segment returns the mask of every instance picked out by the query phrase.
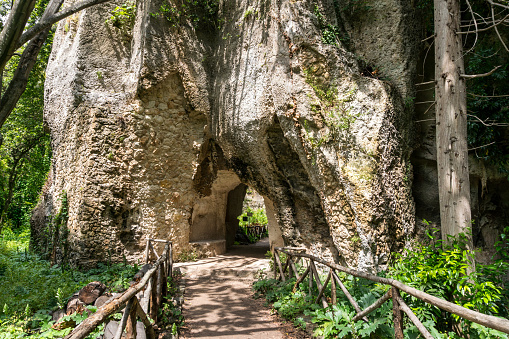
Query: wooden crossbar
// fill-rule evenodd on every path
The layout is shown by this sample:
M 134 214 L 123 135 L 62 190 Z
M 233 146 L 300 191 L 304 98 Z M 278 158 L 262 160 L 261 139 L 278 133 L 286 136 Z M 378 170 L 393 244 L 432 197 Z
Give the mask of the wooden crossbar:
M 144 325 L 148 339 L 155 339 L 156 337 L 153 326 L 147 315 L 150 314 L 151 318 L 155 320 L 164 295 L 167 291 L 166 284 L 168 273 L 172 273 L 172 243 L 168 241 L 156 239 L 148 239 L 145 250 L 145 258 L 148 263 L 150 251 L 152 248 L 157 259 L 154 263 L 143 276 L 139 282 L 135 284 L 118 296 L 111 298 L 94 313 L 87 318 L 65 337 L 65 339 L 82 339 L 89 335 L 94 329 L 108 318 L 112 314 L 120 310 L 125 306 L 125 310 L 114 338 L 117 339 L 122 337 L 122 332 L 126 331 L 126 339 L 133 339 L 137 337 L 136 328 L 136 319 L 139 318 Z M 151 243 L 152 241 L 166 243 L 162 252 L 159 256 Z M 142 296 L 139 302 L 137 296 Z
M 294 289 L 302 282 L 308 274 L 309 294 L 311 297 L 313 281 L 315 279 L 319 293 L 315 301 L 321 300 L 323 307 L 329 307 L 324 295 L 325 288 L 331 279 L 331 297 L 334 305 L 336 301 L 336 285 L 338 285 L 357 312 L 354 321 L 361 319 L 368 321 L 366 316 L 392 297 L 393 301 L 393 309 L 395 328 L 395 338 L 403 338 L 401 313 L 404 312 L 420 331 L 424 338 L 433 338 L 400 296 L 398 291 L 402 291 L 425 302 L 463 318 L 484 326 L 509 334 L 509 320 L 485 314 L 471 310 L 426 293 L 404 284 L 394 279 L 379 277 L 368 273 L 355 270 L 334 263 L 330 263 L 322 259 L 306 253 L 303 248 L 288 248 L 274 247 L 274 261 L 278 263 L 281 280 L 285 281 L 284 271 L 279 258 L 279 252 L 287 254 L 288 258 L 293 257 L 304 258 L 308 259 L 308 266 L 302 276 L 298 277 Z M 335 270 L 343 272 L 353 276 L 362 278 L 383 284 L 391 286 L 391 289 L 374 303 L 362 311 L 359 306 L 336 274 Z M 330 268 L 325 284 L 322 285 L 315 263 L 315 262 Z

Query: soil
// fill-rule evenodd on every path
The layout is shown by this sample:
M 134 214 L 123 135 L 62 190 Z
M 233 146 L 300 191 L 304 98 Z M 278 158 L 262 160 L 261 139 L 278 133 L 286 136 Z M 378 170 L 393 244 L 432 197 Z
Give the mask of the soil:
M 308 334 L 294 327 L 291 323 L 285 322 L 271 312 L 269 308 L 264 306 L 264 299 L 254 299 L 251 285 L 260 270 L 264 268 L 268 272 L 269 262 L 264 256 L 268 248 L 268 242 L 266 238 L 254 245 L 244 246 L 236 246 L 226 254 L 194 262 L 177 264 L 185 275 L 186 283 L 183 310 L 185 325 L 181 338 L 259 338 L 268 339 L 291 338 L 309 338 Z

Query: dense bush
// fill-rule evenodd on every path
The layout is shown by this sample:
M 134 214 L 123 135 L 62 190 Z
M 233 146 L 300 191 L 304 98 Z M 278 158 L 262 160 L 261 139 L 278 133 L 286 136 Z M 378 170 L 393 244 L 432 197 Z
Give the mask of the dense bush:
M 29 232 L 25 231 L 17 235 L 7 228 L 0 239 L 0 339 L 25 337 L 36 338 L 56 338 L 63 337 L 70 329 L 59 331 L 51 329 L 52 322 L 50 312 L 62 307 L 70 296 L 91 281 L 100 281 L 107 285 L 110 291 L 118 291 L 128 287 L 130 281 L 139 268 L 134 266 L 119 264 L 99 264 L 97 268 L 84 272 L 69 269 L 65 270 L 56 265 L 52 266 L 49 262 L 28 251 Z M 83 315 L 73 315 L 72 319 L 78 323 L 83 320 Z M 90 311 L 94 312 L 96 308 L 90 307 Z
M 388 271 L 380 274 L 399 280 L 410 286 L 476 311 L 502 317 L 507 317 L 509 300 L 507 283 L 501 277 L 509 271 L 507 259 L 507 242 L 504 235 L 496 247 L 499 252 L 493 265 L 477 265 L 475 273 L 468 273 L 468 262 L 474 255 L 467 251 L 462 237 L 452 240 L 448 246 L 429 233 L 429 242 L 415 245 L 413 249 L 407 250 L 401 255 L 396 255 L 394 261 Z M 294 321 L 296 325 L 303 325 L 303 316 L 308 316 L 312 322 L 316 324 L 315 334 L 328 338 L 392 338 L 394 334 L 392 319 L 392 300 L 388 301 L 380 308 L 368 316 L 369 324 L 362 321 L 352 322 L 356 313 L 344 294 L 338 291 L 338 304 L 325 309 L 313 303 L 315 300 L 307 295 L 308 279 L 296 287 L 294 278 L 283 282 L 272 279 L 258 280 L 253 286 L 258 295 L 263 294 L 272 307 L 283 317 Z M 478 325 L 452 315 L 402 292 L 402 297 L 435 338 L 508 338 L 506 334 Z M 362 309 L 372 304 L 390 288 L 367 280 L 340 274 L 344 284 Z M 405 316 L 404 331 L 406 338 L 417 338 L 420 332 Z M 331 298 L 330 285 L 325 292 L 326 297 Z M 317 289 L 315 285 L 313 294 L 316 299 Z

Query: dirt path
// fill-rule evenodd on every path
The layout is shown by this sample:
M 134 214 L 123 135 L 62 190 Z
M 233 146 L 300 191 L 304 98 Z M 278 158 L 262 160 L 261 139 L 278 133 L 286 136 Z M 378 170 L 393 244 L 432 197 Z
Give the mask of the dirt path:
M 253 245 L 247 246 L 236 246 L 227 254 L 190 263 L 183 263 L 178 265 L 185 275 L 186 288 L 185 289 L 183 314 L 186 320 L 186 327 L 182 337 L 187 338 L 255 338 L 271 339 L 288 338 L 303 338 L 302 334 L 295 331 L 291 325 L 282 323 L 276 316 L 270 314 L 269 309 L 264 307 L 262 299 L 256 300 L 252 298 L 251 286 L 255 276 L 260 269 L 269 267 L 269 261 L 263 257 L 269 247 L 266 240 Z

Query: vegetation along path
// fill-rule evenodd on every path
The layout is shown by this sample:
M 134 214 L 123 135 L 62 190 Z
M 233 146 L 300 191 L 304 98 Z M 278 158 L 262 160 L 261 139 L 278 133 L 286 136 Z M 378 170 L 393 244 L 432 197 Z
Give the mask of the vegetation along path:
M 282 323 L 263 306 L 263 300 L 253 300 L 251 286 L 257 272 L 264 268 L 268 271 L 269 261 L 263 257 L 268 249 L 268 238 L 255 244 L 247 246 L 236 246 L 226 254 L 193 262 L 176 264 L 185 275 L 186 286 L 183 313 L 186 323 L 183 335 L 186 338 L 262 338 L 266 339 L 279 338 L 303 338 L 303 334 L 296 331 L 291 325 Z

